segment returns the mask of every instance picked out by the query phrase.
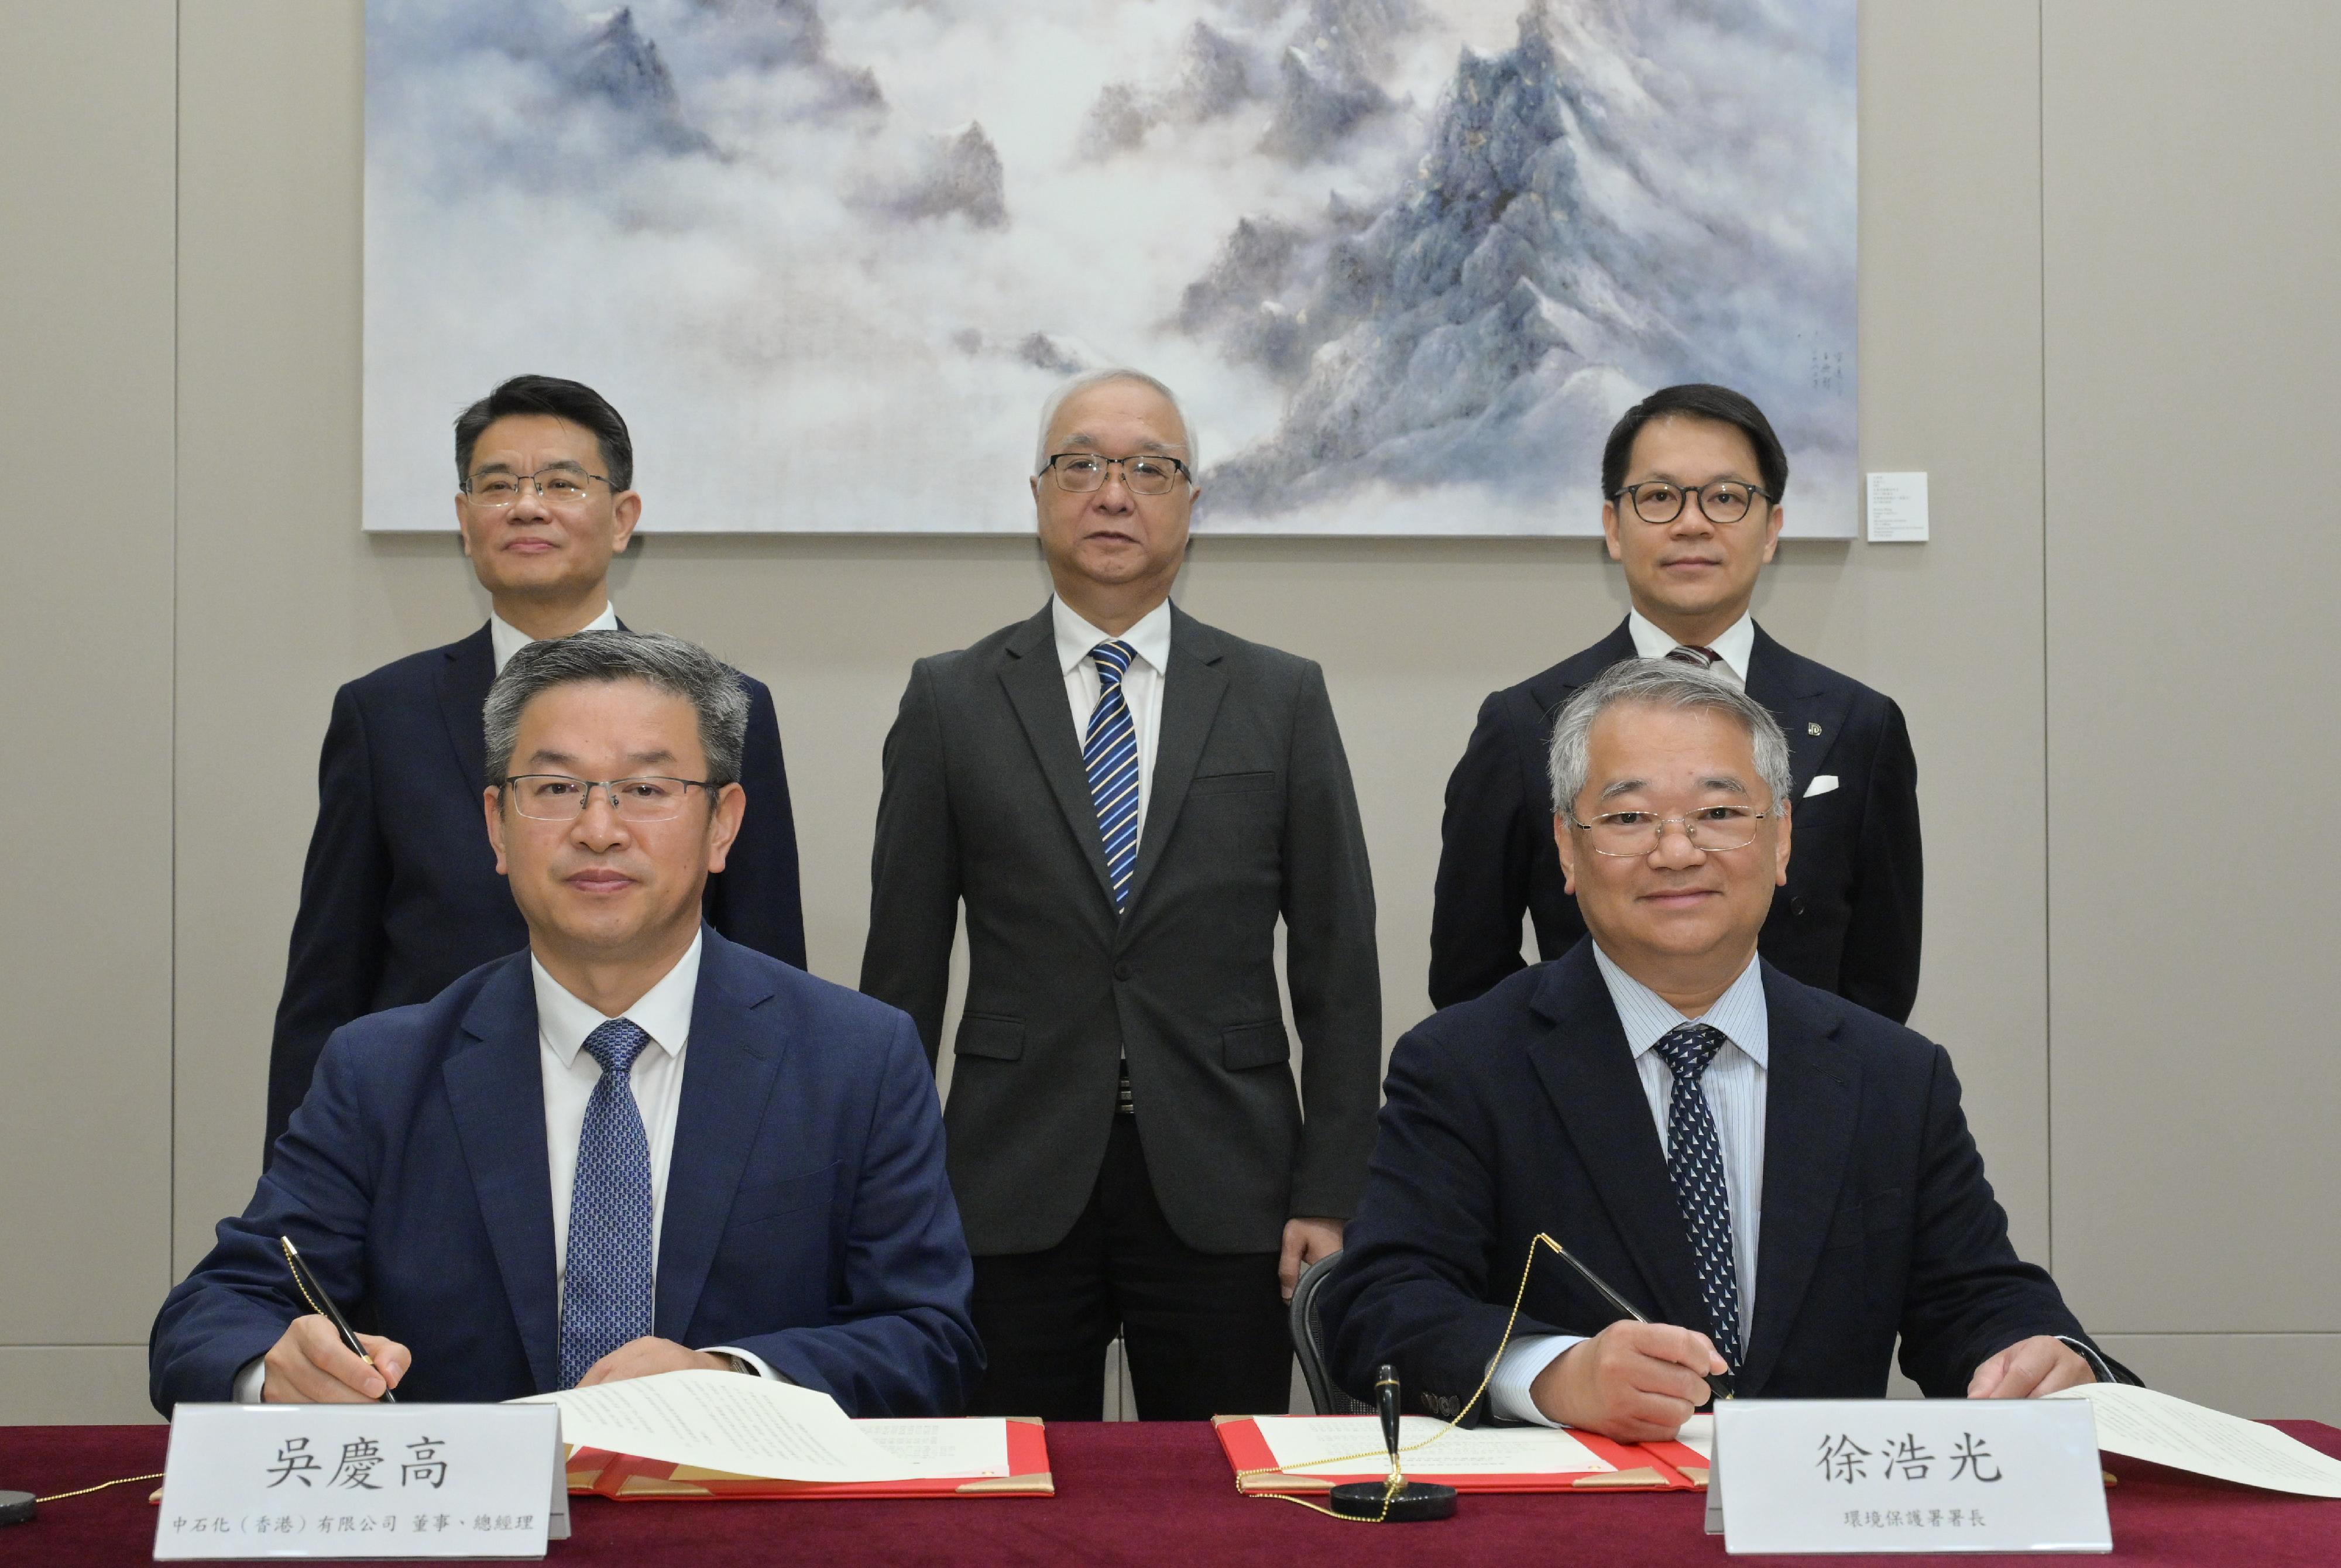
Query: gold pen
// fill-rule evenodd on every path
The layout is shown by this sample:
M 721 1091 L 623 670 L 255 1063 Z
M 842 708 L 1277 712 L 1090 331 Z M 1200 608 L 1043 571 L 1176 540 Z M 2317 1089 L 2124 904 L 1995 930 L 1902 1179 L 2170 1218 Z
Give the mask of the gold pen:
M 345 1346 L 370 1367 L 374 1364 L 346 1320 L 315 1279 L 289 1236 L 280 1235 L 280 1243 L 284 1255 L 299 1292 L 313 1312 L 326 1318 L 335 1330 Z M 397 1403 L 385 1377 L 384 1392 L 379 1396 L 382 1403 Z

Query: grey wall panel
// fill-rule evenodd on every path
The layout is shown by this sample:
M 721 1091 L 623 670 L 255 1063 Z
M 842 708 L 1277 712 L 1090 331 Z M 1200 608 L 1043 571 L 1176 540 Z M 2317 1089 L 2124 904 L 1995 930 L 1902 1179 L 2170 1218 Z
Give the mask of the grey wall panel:
M 2341 1333 L 2284 1334 L 2149 1333 L 2101 1335 L 2106 1349 L 2158 1390 L 2256 1419 L 2309 1419 L 2341 1424 Z
M 0 571 L 0 724 L 13 779 L 6 807 L 5 895 L 0 898 L 0 1056 L 8 1075 L 0 1100 L 0 1343 L 83 1344 L 142 1340 L 168 1272 L 171 924 L 173 174 L 174 19 L 170 3 L 120 3 L 13 8 L 0 65 L 0 472 L 5 474 L 5 564 Z M 0 1374 L 0 1423 L 37 1407 Z M 86 71 L 58 68 L 66 60 L 105 61 L 102 91 Z
M 148 1402 L 146 1352 L 143 1338 L 139 1343 L 114 1345 L 0 1345 L 0 1424 L 157 1424 L 162 1419 Z
M 2097 1326 L 2122 1333 L 2341 1331 L 2341 1263 L 2324 1209 L 2341 1184 L 2341 1088 L 2329 980 L 2341 894 L 2319 824 L 2341 754 L 2336 739 L 2335 511 L 2327 496 L 2341 310 L 2331 280 L 2341 225 L 2329 171 L 2341 118 L 2326 68 L 2341 50 L 2341 9 L 2300 0 L 2231 12 L 2099 1 L 2047 7 L 2044 65 L 2054 1084 L 2054 1184 L 2058 1263 L 2067 1286 L 2100 1304 Z M 2290 1364 L 2276 1341 L 2244 1341 L 2228 1366 L 2262 1355 L 2260 1379 L 2287 1378 L 2327 1413 L 2341 1406 L 2336 1363 Z

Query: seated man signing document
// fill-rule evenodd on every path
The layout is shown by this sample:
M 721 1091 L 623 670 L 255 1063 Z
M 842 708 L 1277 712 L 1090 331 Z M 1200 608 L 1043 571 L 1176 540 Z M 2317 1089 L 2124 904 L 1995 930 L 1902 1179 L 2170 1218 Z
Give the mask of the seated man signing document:
M 164 1303 L 150 1343 L 151 1396 L 164 1413 L 183 1400 L 355 1401 L 394 1388 L 402 1399 L 490 1401 L 674 1370 L 708 1367 L 784 1379 L 830 1393 L 852 1416 L 957 1414 L 982 1368 L 967 1308 L 971 1268 L 945 1170 L 941 1120 L 918 1033 L 904 1014 L 726 940 L 701 922 L 703 883 L 722 867 L 747 806 L 738 778 L 750 703 L 732 674 L 695 645 L 666 636 L 603 630 L 528 645 L 509 661 L 486 700 L 486 830 L 529 932 L 529 949 L 475 969 L 430 1001 L 364 1017 L 337 1030 L 246 1212 L 220 1224 L 216 1247 Z M 323 1287 L 361 1331 L 372 1364 L 350 1353 L 297 1295 L 277 1240 L 290 1235 Z
M 1882 1397 L 1898 1334 L 1902 1368 L 1931 1396 L 2025 1397 L 2124 1373 L 2088 1341 L 2046 1273 L 2017 1259 L 1960 1108 L 1958 1084 L 1942 1048 L 1864 1008 L 1789 978 L 1757 956 L 1758 935 L 1790 857 L 1788 748 L 1772 716 L 1729 681 L 1680 663 L 1637 660 L 1615 666 L 1577 692 L 1556 724 L 1549 754 L 1559 856 L 1589 935 L 1572 949 L 1421 1024 L 1396 1046 L 1367 1189 L 1322 1306 L 1332 1364 L 1343 1385 L 1362 1393 L 1387 1362 L 1433 1413 L 1450 1418 L 1488 1377 L 1489 1395 L 1469 1416 L 1573 1425 L 1630 1442 L 1669 1438 L 1708 1396 L 1708 1374 L 1731 1373 L 1740 1397 Z M 1651 1321 L 1630 1322 L 1542 1248 L 1509 1348 L 1497 1352 L 1531 1241 L 1547 1232 Z

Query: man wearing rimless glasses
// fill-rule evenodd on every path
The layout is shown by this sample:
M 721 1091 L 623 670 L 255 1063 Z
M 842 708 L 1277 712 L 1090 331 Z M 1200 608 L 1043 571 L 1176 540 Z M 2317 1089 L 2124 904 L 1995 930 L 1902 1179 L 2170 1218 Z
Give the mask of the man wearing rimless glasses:
M 621 626 L 607 590 L 612 560 L 628 546 L 643 505 L 633 484 L 633 452 L 625 420 L 591 387 L 546 375 L 512 377 L 463 412 L 455 424 L 456 513 L 464 552 L 493 605 L 488 623 L 463 640 L 396 661 L 344 686 L 336 695 L 320 763 L 319 800 L 271 1050 L 266 1140 L 272 1149 L 303 1099 L 325 1041 L 340 1025 L 383 1009 L 427 1000 L 475 966 L 526 946 L 528 931 L 495 866 L 476 804 L 483 760 L 480 716 L 493 680 L 520 649 L 540 640 Z M 723 874 L 709 878 L 705 914 L 728 938 L 802 967 L 805 958 L 792 816 L 773 703 L 763 684 L 741 675 L 750 705 L 742 779 L 752 804 Z

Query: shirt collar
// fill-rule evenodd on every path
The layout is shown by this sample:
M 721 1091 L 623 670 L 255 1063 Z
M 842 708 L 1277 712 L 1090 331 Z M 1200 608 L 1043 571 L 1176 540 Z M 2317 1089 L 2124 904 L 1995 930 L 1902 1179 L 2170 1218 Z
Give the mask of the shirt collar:
M 1067 606 L 1060 597 L 1052 596 L 1051 605 L 1055 641 L 1061 673 L 1070 675 L 1101 643 L 1117 640 L 1092 625 Z M 1121 634 L 1119 640 L 1130 644 L 1138 655 L 1158 674 L 1166 673 L 1171 636 L 1171 611 L 1167 598 Z
M 534 640 L 491 611 L 490 631 L 496 671 L 500 674 L 512 657 Z M 586 631 L 613 630 L 620 629 L 613 604 L 605 603 L 603 613 L 580 630 Z
M 1742 684 L 1746 684 L 1755 631 L 1752 614 L 1746 614 L 1708 644 Z M 1629 628 L 1639 656 L 1648 659 L 1662 658 L 1679 644 L 1676 640 L 1637 610 L 1629 610 Z
M 703 928 L 677 964 L 623 1015 L 645 1032 L 670 1057 L 680 1058 L 687 1043 L 703 944 Z M 609 1017 L 565 989 L 532 953 L 531 964 L 541 1036 L 567 1067 L 573 1064 L 588 1035 Z
M 1667 1033 L 1689 1020 L 1670 1004 L 1619 967 L 1595 941 L 1592 953 L 1608 988 L 1632 1055 L 1639 1060 Z M 1763 1068 L 1768 1065 L 1768 1014 L 1763 992 L 1760 963 L 1754 958 L 1698 1021 L 1710 1024 Z

